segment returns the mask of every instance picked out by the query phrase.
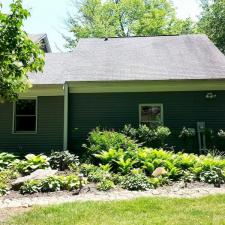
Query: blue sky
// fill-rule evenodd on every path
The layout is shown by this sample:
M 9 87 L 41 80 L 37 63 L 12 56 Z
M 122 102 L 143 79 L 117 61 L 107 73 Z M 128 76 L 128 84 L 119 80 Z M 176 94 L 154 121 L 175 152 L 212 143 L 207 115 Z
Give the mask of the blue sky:
M 31 9 L 31 18 L 28 19 L 25 24 L 25 30 L 29 33 L 47 33 L 49 38 L 51 47 L 54 52 L 58 51 L 58 48 L 64 50 L 63 46 L 65 42 L 61 35 L 61 33 L 67 34 L 65 27 L 65 23 L 64 22 L 67 17 L 67 13 L 71 10 L 71 0 L 24 0 L 24 7 Z M 171 0 L 177 8 L 178 17 L 183 18 L 192 17 L 190 18 L 196 19 L 196 17 L 200 12 L 198 0 Z M 8 5 L 12 0 L 3 0 L 3 5 Z

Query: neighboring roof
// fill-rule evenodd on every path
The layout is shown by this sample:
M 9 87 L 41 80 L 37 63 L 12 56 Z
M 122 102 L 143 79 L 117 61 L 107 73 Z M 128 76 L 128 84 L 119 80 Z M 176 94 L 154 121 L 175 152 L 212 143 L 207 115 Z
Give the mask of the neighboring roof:
M 34 42 L 36 43 L 40 42 L 44 37 L 45 39 L 46 34 L 42 33 L 44 34 L 29 34 L 30 39 Z
M 42 34 L 29 34 L 30 39 L 34 42 L 37 43 L 41 44 L 41 46 L 46 53 L 51 53 L 51 50 L 47 35 L 48 34 L 44 34 L 44 33 Z
M 61 84 L 67 81 L 122 81 L 145 80 L 170 80 L 215 79 L 225 79 L 225 57 L 205 35 L 183 35 L 179 36 L 138 37 L 122 38 L 108 38 L 108 40 L 95 38 L 85 39 L 81 39 L 74 52 L 68 53 L 64 53 L 46 54 L 46 63 L 43 74 L 39 73 L 35 75 L 31 75 L 31 81 L 35 84 Z

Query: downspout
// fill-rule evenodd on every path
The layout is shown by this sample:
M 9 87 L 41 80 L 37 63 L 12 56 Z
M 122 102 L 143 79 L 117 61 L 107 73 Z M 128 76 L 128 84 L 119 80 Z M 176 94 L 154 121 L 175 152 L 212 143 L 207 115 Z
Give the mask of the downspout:
M 69 90 L 68 85 L 66 82 L 63 87 L 64 91 L 64 126 L 63 141 L 63 150 L 67 150 L 68 148 L 68 94 Z

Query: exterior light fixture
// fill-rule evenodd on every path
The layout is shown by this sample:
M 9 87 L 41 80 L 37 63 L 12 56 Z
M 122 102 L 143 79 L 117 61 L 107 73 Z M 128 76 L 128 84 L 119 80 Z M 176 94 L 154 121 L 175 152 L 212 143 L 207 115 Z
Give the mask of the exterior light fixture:
M 207 98 L 205 99 L 215 99 L 216 98 L 216 94 L 215 94 L 211 92 L 207 93 L 205 97 Z

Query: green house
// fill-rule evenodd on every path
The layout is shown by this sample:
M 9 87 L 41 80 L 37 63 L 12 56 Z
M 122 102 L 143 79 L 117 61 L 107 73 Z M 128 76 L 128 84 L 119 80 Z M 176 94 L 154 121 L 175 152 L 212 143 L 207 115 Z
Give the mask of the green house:
M 172 134 L 168 142 L 177 148 L 181 148 L 181 143 L 178 136 L 183 126 L 196 130 L 196 152 L 205 147 L 206 143 L 201 131 L 206 128 L 217 130 L 225 129 L 225 57 L 205 35 L 160 36 L 156 37 L 104 38 L 81 39 L 73 52 L 63 53 L 51 53 L 46 35 L 35 36 L 35 40 L 42 43 L 46 52 L 46 63 L 43 73 L 29 75 L 34 88 L 23 94 L 17 102 L 11 103 L 7 102 L 0 104 L 0 151 L 10 151 L 47 152 L 53 150 L 68 149 L 72 151 L 82 151 L 81 145 L 86 141 L 88 132 L 98 126 L 104 128 L 119 130 L 126 124 L 137 126 L 141 123 L 159 123 L 163 124 L 171 129 Z

